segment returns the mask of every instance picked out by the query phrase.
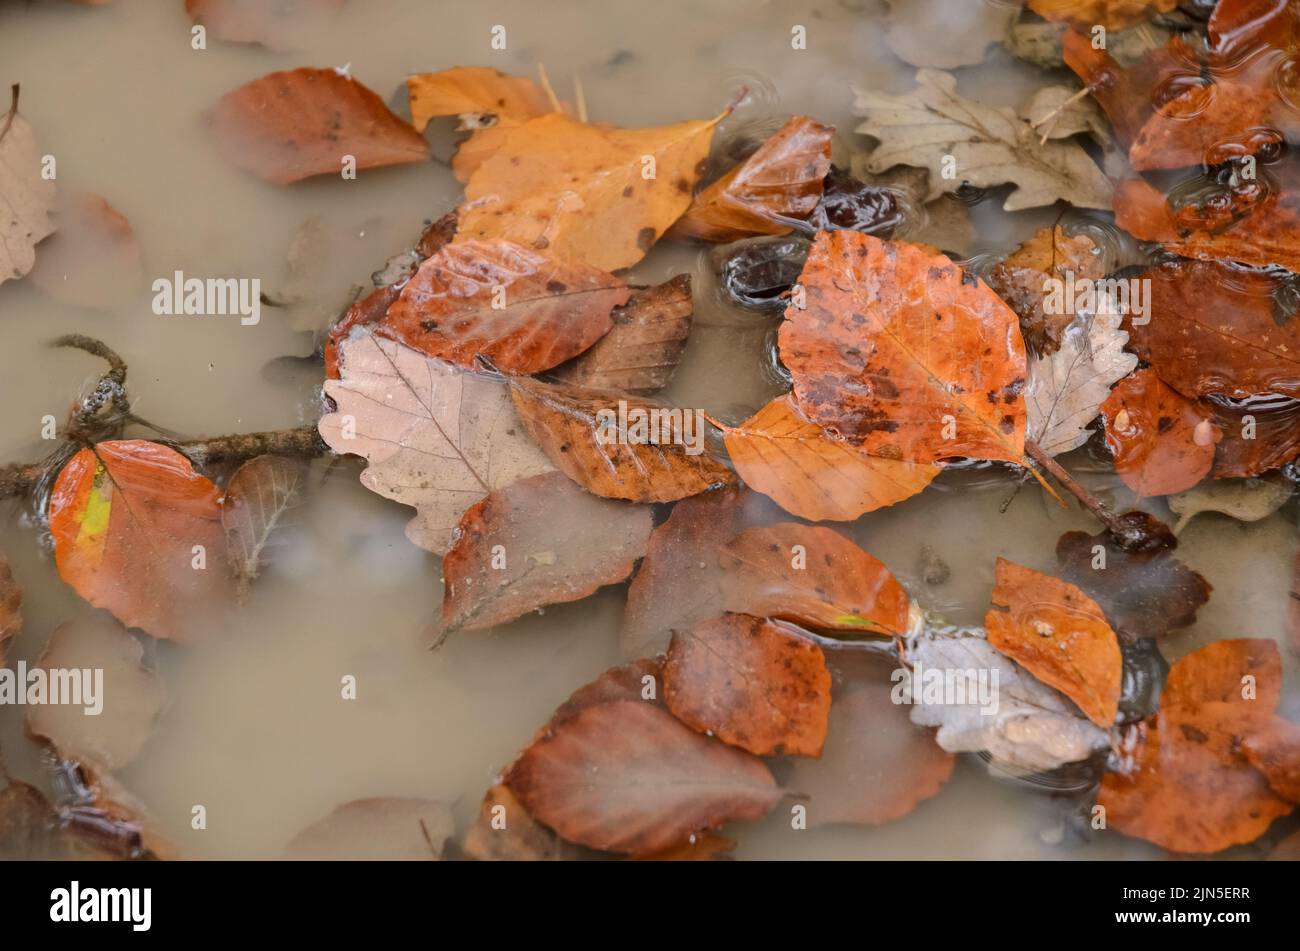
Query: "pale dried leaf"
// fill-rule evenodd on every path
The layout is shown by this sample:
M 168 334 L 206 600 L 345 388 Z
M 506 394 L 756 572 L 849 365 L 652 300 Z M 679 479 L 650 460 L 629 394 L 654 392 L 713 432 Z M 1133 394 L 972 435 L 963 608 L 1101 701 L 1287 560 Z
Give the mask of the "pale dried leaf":
M 1295 486 L 1290 482 L 1282 479 L 1251 478 L 1216 480 L 1167 497 L 1169 508 L 1180 517 L 1172 531 L 1178 535 L 1189 521 L 1197 515 L 1206 512 L 1221 513 L 1242 522 L 1258 521 L 1276 512 L 1292 495 Z
M 55 230 L 49 214 L 55 196 L 55 182 L 42 177 L 42 154 L 38 149 L 32 127 L 17 111 L 18 88 L 15 84 L 13 88 L 13 103 L 8 113 L 0 117 L 0 209 L 0 282 L 25 276 L 34 266 L 36 244 Z

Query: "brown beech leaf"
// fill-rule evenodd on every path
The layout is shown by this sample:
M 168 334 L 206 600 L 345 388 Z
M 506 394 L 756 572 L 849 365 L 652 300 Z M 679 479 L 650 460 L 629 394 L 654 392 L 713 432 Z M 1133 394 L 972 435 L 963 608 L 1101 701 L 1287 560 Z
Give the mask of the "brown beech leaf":
M 308 468 L 302 460 L 276 455 L 260 455 L 244 463 L 229 480 L 222 503 L 221 518 L 226 537 L 227 560 L 236 580 L 236 596 L 241 599 L 246 596 L 249 587 L 260 575 L 277 530 L 283 527 L 287 516 L 300 503 Z
M 144 274 L 141 252 L 129 222 L 100 196 L 85 191 L 65 191 L 60 193 L 56 215 L 59 229 L 40 244 L 37 260 L 29 275 L 31 281 L 55 299 L 86 308 L 109 309 L 127 302 L 142 287 Z
M 1272 393 L 1300 399 L 1300 317 L 1287 313 L 1282 303 L 1284 284 L 1278 276 L 1266 272 L 1250 271 L 1210 262 L 1182 261 L 1147 270 L 1142 277 L 1150 278 L 1150 316 L 1145 322 L 1129 318 L 1130 341 L 1135 353 L 1152 365 L 1163 381 L 1191 399 L 1215 394 L 1236 399 Z
M 611 309 L 626 302 L 630 293 L 624 281 L 584 264 L 560 261 L 502 239 L 448 244 L 423 262 L 390 306 L 377 331 L 426 354 L 468 368 L 475 368 L 477 356 L 485 356 L 501 372 L 531 374 L 553 367 L 585 351 L 612 328 Z
M 438 860 L 441 856 L 445 841 L 454 835 L 455 827 L 450 811 L 441 803 L 417 798 L 380 797 L 355 800 L 341 805 L 327 816 L 298 832 L 286 847 L 286 858 L 301 861 L 398 861 Z
M 1256 476 L 1284 466 L 1300 456 L 1300 401 L 1284 398 L 1262 398 L 1233 403 L 1208 398 L 1197 402 L 1200 410 L 1210 416 L 1223 433 L 1215 458 L 1212 474 L 1216 478 L 1244 478 Z
M 692 322 L 693 304 L 690 275 L 682 274 L 654 287 L 633 289 L 626 303 L 614 309 L 611 315 L 612 329 L 581 355 L 556 370 L 553 376 L 563 382 L 582 386 L 616 390 L 639 395 L 651 395 L 664 388 L 671 381 L 685 349 Z
M 563 839 L 552 830 L 533 819 L 503 783 L 498 783 L 488 790 L 481 804 L 478 817 L 465 836 L 462 848 L 470 858 L 480 861 L 546 861 L 577 860 L 598 854 Z
M 511 130 L 532 119 L 557 110 L 542 90 L 528 78 L 510 76 L 495 69 L 483 67 L 455 67 L 437 72 L 408 76 L 407 86 L 413 125 L 417 131 L 423 131 L 431 117 L 456 115 L 460 117 L 459 129 L 471 131 L 470 137 L 459 146 L 452 162 L 453 173 L 460 182 L 467 182 L 482 162 L 497 151 Z
M 22 596 L 21 590 L 14 578 L 8 559 L 0 551 L 0 668 L 5 664 L 5 647 L 7 642 L 22 631 L 22 616 L 21 612 Z
M 1118 640 L 1103 615 L 1101 608 L 1074 585 L 999 558 L 996 567 L 996 583 L 985 622 L 989 643 L 1045 683 L 1056 688 L 1074 701 L 1089 719 L 1104 729 L 1112 725 L 1117 715 L 1123 665 Z
M 1143 838 L 1176 852 L 1209 853 L 1254 840 L 1278 817 L 1289 813 L 1294 806 L 1271 791 L 1268 779 L 1241 754 L 1244 742 L 1272 726 L 1281 692 L 1281 665 L 1275 642 L 1263 639 L 1217 641 L 1180 659 L 1170 670 L 1157 713 L 1131 729 L 1118 745 L 1119 765 L 1104 775 L 1097 802 L 1105 808 L 1109 827 L 1125 834 Z
M 49 503 L 49 520 L 59 575 L 92 605 L 107 609 L 126 626 L 140 628 L 157 637 L 184 641 L 193 638 L 205 615 L 229 594 L 228 580 L 220 565 L 225 539 L 221 524 L 221 493 L 211 481 L 195 472 L 189 460 L 171 448 L 143 440 L 114 440 L 81 450 L 64 465 L 54 484 Z
M 830 168 L 831 142 L 834 128 L 803 116 L 795 116 L 789 120 L 750 157 L 698 194 L 684 214 L 670 229 L 670 237 L 724 243 L 751 236 L 788 234 L 792 229 L 789 219 L 806 219 L 819 204 L 823 191 L 823 182 Z
M 568 699 L 555 710 L 546 728 L 538 732 L 538 737 L 544 735 L 545 730 L 591 706 L 622 700 L 634 700 L 663 705 L 660 686 L 663 678 L 662 658 L 639 659 L 604 671 L 597 679 L 575 691 Z
M 47 672 L 47 679 L 53 683 L 58 670 L 86 670 L 98 672 L 86 689 L 93 689 L 95 696 L 83 693 L 54 703 L 52 693 L 44 704 L 29 706 L 26 719 L 28 733 L 51 742 L 63 756 L 110 770 L 120 769 L 136 759 L 153 732 L 154 723 L 165 701 L 165 689 L 156 672 L 143 666 L 143 646 L 138 640 L 115 623 L 103 620 L 82 620 L 57 627 L 36 666 Z
M 591 496 L 561 472 L 550 472 L 520 480 L 496 490 L 469 508 L 461 519 L 453 543 L 443 559 L 445 592 L 441 616 L 446 629 L 482 630 L 500 625 L 546 605 L 580 600 L 604 585 L 619 583 L 629 576 L 637 559 L 643 556 L 653 527 L 650 508 Z
M 1162 382 L 1153 369 L 1141 369 L 1119 382 L 1101 405 L 1107 446 L 1112 454 L 1117 475 L 1140 497 L 1163 496 L 1183 491 L 1197 485 L 1212 469 L 1217 444 L 1224 434 L 1193 402 Z
M 271 183 L 286 184 L 319 174 L 339 174 L 344 168 L 345 155 L 354 157 L 357 169 L 422 162 L 429 158 L 429 149 L 423 137 L 389 110 L 379 96 L 339 69 L 302 68 L 268 74 L 225 95 L 215 107 L 210 122 L 219 149 L 229 161 Z
M 738 844 L 733 840 L 714 832 L 702 832 L 691 836 L 685 843 L 661 852 L 635 857 L 636 861 L 718 861 L 733 858 L 730 854 Z
M 385 316 L 389 307 L 396 301 L 402 289 L 403 283 L 380 286 L 354 302 L 331 329 L 324 346 L 325 377 L 329 380 L 340 379 L 339 364 L 339 351 L 344 341 L 350 337 L 354 328 L 374 328 Z
M 962 271 L 947 258 L 906 242 L 886 242 L 855 231 L 819 232 L 799 280 L 807 295 L 806 307 L 789 306 L 779 336 L 781 360 L 792 374 L 795 398 L 807 418 L 859 443 L 869 453 L 925 465 L 956 456 L 1020 463 L 1024 452 L 1026 356 L 1015 313 L 977 278 Z
M 807 797 L 809 823 L 813 826 L 837 823 L 876 825 L 892 822 L 911 812 L 920 802 L 936 795 L 951 776 L 956 758 L 937 744 L 934 730 L 916 725 L 910 719 L 908 706 L 893 702 L 894 682 L 890 679 L 898 664 L 889 658 L 865 655 L 850 662 L 839 660 L 833 665 L 834 685 L 826 742 L 819 759 L 794 759 L 786 784 Z
M 201 24 L 215 37 L 228 42 L 258 44 L 272 50 L 285 50 L 296 46 L 295 40 L 304 32 L 327 25 L 330 19 L 342 9 L 345 0 L 277 0 L 273 4 L 261 0 L 186 0 L 186 10 L 196 24 Z
M 557 112 L 534 118 L 509 131 L 497 151 L 478 165 L 466 187 L 466 200 L 460 210 L 460 230 L 456 241 L 502 238 L 565 259 L 580 261 L 609 272 L 635 264 L 688 207 L 701 163 L 706 158 L 716 124 L 729 113 L 729 109 L 713 118 L 648 129 L 623 129 L 586 125 Z M 653 163 L 654 175 L 648 178 L 643 172 Z
M 687 726 L 760 756 L 777 755 L 820 756 L 831 705 L 831 683 L 822 649 L 777 622 L 742 614 L 728 614 L 673 633 L 664 667 L 664 700 L 668 709 Z
M 1102 25 L 1108 30 L 1124 28 L 1145 20 L 1158 13 L 1168 13 L 1177 6 L 1178 0 L 1028 0 L 1029 9 L 1049 21 L 1068 21 L 1082 28 L 1090 28 L 1095 25 Z
M 1066 532 L 1058 540 L 1056 551 L 1062 577 L 1079 587 L 1099 604 L 1112 627 L 1128 639 L 1160 637 L 1194 623 L 1198 609 L 1208 601 L 1212 588 L 1205 578 L 1171 555 L 1178 543 L 1170 531 L 1149 514 L 1131 511 L 1121 518 L 1134 521 L 1165 538 L 1167 546 L 1151 550 L 1130 552 L 1118 545 L 1107 530 L 1093 536 L 1081 531 Z
M 526 749 L 504 774 L 504 783 L 532 816 L 554 829 L 565 838 L 593 848 L 639 855 L 660 852 L 677 846 L 699 831 L 715 828 L 728 821 L 761 819 L 784 795 L 760 759 L 693 731 L 660 707 L 640 701 L 617 701 L 591 706 L 558 723 L 547 734 Z
M 1293 803 L 1300 803 L 1300 727 L 1279 717 L 1273 717 L 1242 740 L 1242 749 L 1249 763 L 1266 776 L 1273 793 Z
M 703 418 L 694 410 L 673 408 L 661 403 L 612 391 L 512 377 L 509 382 L 513 404 L 524 427 L 557 468 L 595 495 L 638 502 L 673 501 L 734 480 L 734 474 L 706 448 Z
M 0 282 L 24 276 L 32 269 L 36 256 L 36 245 L 55 230 L 49 213 L 55 199 L 55 183 L 42 175 L 42 151 L 38 148 L 32 126 L 18 112 L 19 86 L 12 86 L 12 102 L 7 112 L 0 116 L 0 200 L 7 210 L 0 218 Z
M 495 377 L 473 373 L 358 329 L 339 347 L 340 380 L 326 380 L 325 392 L 338 409 L 319 420 L 320 436 L 337 452 L 362 456 L 369 462 L 361 483 L 374 492 L 416 508 L 418 514 L 407 526 L 407 537 L 417 545 L 439 554 L 446 552 L 456 526 L 465 510 L 494 490 L 552 468 L 524 430 L 511 405 L 507 384 Z
M 734 427 L 722 426 L 724 442 L 737 473 L 746 484 L 772 498 L 792 515 L 811 520 L 853 520 L 867 512 L 889 506 L 919 493 L 942 471 L 939 465 L 913 463 L 871 455 L 804 418 L 790 393 L 769 402 L 749 419 Z
M 719 562 L 719 549 L 745 528 L 781 519 L 783 513 L 765 497 L 744 489 L 727 487 L 684 499 L 675 504 L 667 520 L 652 533 L 645 556 L 628 591 L 622 632 L 623 656 L 633 658 L 665 651 L 674 629 L 683 629 L 723 613 L 722 568 Z
M 907 630 L 910 598 L 885 565 L 831 528 L 784 522 L 742 531 L 721 548 L 724 603 L 728 611 L 780 618 L 811 627 L 894 636 Z
M 1300 653 L 1300 548 L 1296 554 L 1292 581 L 1288 599 L 1288 630 L 1290 644 L 1294 652 Z

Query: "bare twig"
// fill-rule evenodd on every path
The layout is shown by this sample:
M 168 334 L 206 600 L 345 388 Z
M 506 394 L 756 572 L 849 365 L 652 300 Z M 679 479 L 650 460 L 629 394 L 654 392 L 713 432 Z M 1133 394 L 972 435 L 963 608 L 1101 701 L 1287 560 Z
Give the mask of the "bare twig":
M 1131 526 L 1109 509 L 1032 440 L 1025 440 L 1025 453 L 1056 479 L 1059 484 L 1077 498 L 1081 504 L 1101 522 L 1119 542 L 1128 539 L 1132 533 Z

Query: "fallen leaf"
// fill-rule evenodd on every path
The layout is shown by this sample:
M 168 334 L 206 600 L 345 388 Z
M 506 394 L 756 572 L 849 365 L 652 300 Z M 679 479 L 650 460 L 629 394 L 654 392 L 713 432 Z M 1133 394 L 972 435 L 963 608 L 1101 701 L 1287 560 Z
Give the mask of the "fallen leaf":
M 1216 478 L 1250 478 L 1284 466 L 1300 457 L 1300 401 L 1288 398 L 1261 397 L 1236 403 L 1208 397 L 1197 402 L 1200 410 L 1210 416 L 1224 434 L 1215 457 L 1212 475 Z
M 734 840 L 712 832 L 703 832 L 691 836 L 685 843 L 661 852 L 635 857 L 639 861 L 716 861 L 729 860 L 737 844 Z
M 922 627 L 905 640 L 906 673 L 895 687 L 897 702 L 911 703 L 910 718 L 916 725 L 939 728 L 935 738 L 939 746 L 950 752 L 984 752 L 1005 768 L 1041 773 L 1088 758 L 1109 745 L 1108 735 L 1076 712 L 1076 708 L 1059 693 L 994 649 L 980 632 Z M 944 682 L 949 680 L 962 689 L 945 698 Z M 987 696 L 980 697 L 980 681 L 985 684 Z
M 903 189 L 881 184 L 867 182 L 832 164 L 824 180 L 822 198 L 807 219 L 807 225 L 815 231 L 844 229 L 859 231 L 886 239 L 893 237 L 895 231 L 906 223 L 899 192 Z M 924 170 L 910 170 L 925 174 Z
M 1248 762 L 1266 777 L 1270 787 L 1275 794 L 1292 803 L 1300 803 L 1300 728 L 1279 717 L 1273 717 L 1249 735 L 1242 738 L 1241 747 Z
M 1080 316 L 1065 329 L 1059 348 L 1049 356 L 1034 357 L 1029 363 L 1026 397 L 1027 415 L 1026 437 L 1034 442 L 1050 457 L 1083 446 L 1091 436 L 1090 426 L 1111 392 L 1111 386 L 1132 372 L 1137 365 L 1137 358 L 1123 349 L 1129 335 L 1120 329 L 1122 316 L 1104 311 L 1090 317 Z
M 0 224 L 0 282 L 24 276 L 32 270 L 36 257 L 36 245 L 55 230 L 49 213 L 55 198 L 55 182 L 42 174 L 42 154 L 38 148 L 32 127 L 18 112 L 19 87 L 16 83 L 12 88 L 12 101 L 8 112 L 0 118 L 0 198 L 8 210 Z
M 218 148 L 227 160 L 269 182 L 282 185 L 320 174 L 340 174 L 351 156 L 357 170 L 427 161 L 430 155 L 426 142 L 412 127 L 389 111 L 380 97 L 341 70 L 305 68 L 271 73 L 226 94 L 215 107 L 210 121 Z
M 25 721 L 28 732 L 51 743 L 64 756 L 102 769 L 118 770 L 136 759 L 148 741 L 165 700 L 165 689 L 156 672 L 143 666 L 144 649 L 139 640 L 113 622 L 86 620 L 61 625 L 55 630 L 34 669 L 44 670 L 48 690 L 46 702 L 28 707 Z M 79 689 L 71 687 L 60 671 L 93 672 L 93 680 Z M 62 694 L 56 703 L 53 692 L 56 679 L 66 688 L 76 691 L 70 696 Z
M 1095 25 L 1101 25 L 1108 30 L 1124 28 L 1147 19 L 1156 14 L 1171 12 L 1177 5 L 1179 0 L 1028 0 L 1028 8 L 1048 21 L 1068 21 L 1079 27 L 1091 29 Z
M 418 546 L 442 555 L 451 543 L 453 530 L 466 509 L 493 491 L 520 479 L 552 469 L 545 457 L 530 440 L 512 408 L 507 384 L 496 377 L 473 373 L 357 329 L 339 348 L 340 380 L 326 380 L 325 392 L 338 408 L 320 419 L 319 434 L 336 452 L 363 456 L 369 463 L 360 480 L 373 492 L 417 508 L 417 514 L 407 526 L 407 537 Z
M 1293 806 L 1270 791 L 1267 779 L 1241 755 L 1241 743 L 1273 720 L 1281 689 L 1281 666 L 1275 643 L 1262 639 L 1218 641 L 1181 658 L 1170 670 L 1158 713 L 1132 728 L 1119 742 L 1117 766 L 1104 775 L 1097 801 L 1106 811 L 1108 826 L 1126 835 L 1140 837 L 1177 853 L 1211 853 L 1256 839 L 1279 816 L 1289 813 Z M 1257 695 L 1245 696 L 1247 678 L 1258 687 Z
M 594 497 L 559 472 L 550 472 L 513 482 L 472 505 L 462 517 L 442 566 L 445 588 L 441 619 L 446 629 L 486 630 L 547 605 L 581 600 L 603 586 L 625 580 L 644 553 L 653 527 L 650 508 Z
M 1216 446 L 1224 434 L 1193 402 L 1162 382 L 1154 370 L 1142 368 L 1118 383 L 1102 405 L 1106 443 L 1114 459 L 1115 470 L 1123 482 L 1137 494 L 1138 498 L 1169 495 L 1193 487 L 1209 474 L 1213 464 Z
M 818 205 L 823 195 L 823 182 L 830 168 L 831 139 L 835 129 L 803 116 L 795 116 L 789 120 L 750 157 L 698 194 L 669 231 L 669 237 L 723 243 L 760 235 L 784 235 L 794 230 L 789 219 L 806 219 Z
M 1088 718 L 1104 729 L 1114 724 L 1117 715 L 1121 688 L 1122 661 L 1118 640 L 1103 615 L 1101 608 L 1074 585 L 999 558 L 996 567 L 996 583 L 985 620 L 988 644 L 1016 662 L 1042 682 L 1057 689 L 1075 702 Z
M 638 502 L 673 501 L 734 480 L 732 472 L 712 455 L 705 445 L 704 421 L 699 411 L 671 407 L 640 397 L 631 397 L 618 392 L 561 384 L 549 384 L 523 377 L 511 377 L 509 383 L 515 408 L 527 431 L 557 468 L 595 495 Z
M 690 275 L 682 274 L 654 287 L 633 288 L 627 303 L 613 309 L 611 316 L 613 325 L 609 332 L 572 361 L 556 369 L 552 377 L 569 384 L 620 391 L 638 395 L 651 395 L 666 387 L 673 377 L 685 349 L 692 322 L 693 304 Z
M 983 63 L 989 45 L 1001 40 L 1019 14 L 1019 3 L 993 3 L 985 2 L 951 5 L 942 0 L 889 0 L 884 22 L 886 42 L 897 57 L 914 66 L 949 69 Z M 940 22 L 943 29 L 935 29 Z
M 742 531 L 721 548 L 724 605 L 728 611 L 779 618 L 815 628 L 892 636 L 906 632 L 911 600 L 885 565 L 831 528 L 783 522 Z
M 1147 513 L 1130 512 L 1121 517 L 1126 520 L 1134 520 L 1165 536 L 1172 545 L 1141 551 L 1127 551 L 1105 530 L 1093 536 L 1079 530 L 1065 533 L 1058 540 L 1056 551 L 1062 577 L 1080 588 L 1099 604 L 1112 627 L 1128 640 L 1162 637 L 1173 630 L 1189 626 L 1195 621 L 1198 609 L 1208 601 L 1212 588 L 1205 578 L 1171 555 L 1177 543 L 1168 529 Z
M 543 861 L 578 860 L 592 854 L 576 844 L 565 841 L 552 830 L 533 819 L 504 784 L 498 783 L 488 790 L 481 804 L 478 817 L 467 833 L 463 845 L 465 853 L 477 861 Z
M 637 855 L 660 852 L 681 844 L 693 834 L 734 820 L 761 820 L 783 796 L 764 763 L 749 754 L 696 733 L 661 708 L 641 701 L 617 701 L 589 707 L 558 723 L 550 732 L 527 748 L 505 773 L 504 783 L 532 816 L 554 829 L 564 838 L 594 848 Z
M 752 488 L 769 496 L 794 516 L 816 521 L 827 520 L 853 521 L 865 513 L 897 503 L 920 492 L 942 471 L 939 465 L 910 463 L 871 455 L 804 418 L 790 394 L 772 400 L 749 419 L 734 427 L 721 426 L 725 445 L 740 478 Z
M 450 811 L 439 802 L 416 798 L 381 797 L 354 800 L 339 806 L 324 818 L 300 831 L 287 845 L 285 857 L 297 861 L 402 861 L 439 860 L 445 841 L 454 835 L 455 827 Z
M 15 779 L 0 791 L 0 858 L 28 860 L 136 860 L 173 859 L 179 857 L 174 847 L 156 834 L 139 815 L 121 803 L 109 800 L 103 795 L 98 778 L 93 778 L 91 787 L 78 782 L 76 790 L 85 797 L 72 804 L 53 805 L 35 786 Z M 81 769 L 72 763 L 72 769 L 80 776 Z
M 293 48 L 301 35 L 327 26 L 343 6 L 344 0 L 277 0 L 273 4 L 261 0 L 186 0 L 186 10 L 195 23 L 204 26 L 214 37 L 228 42 L 258 44 L 275 51 Z
M 821 755 L 831 703 L 831 680 L 821 648 L 773 621 L 742 614 L 729 614 L 674 632 L 664 666 L 664 699 L 668 710 L 688 727 L 759 756 L 784 754 L 815 757 Z
M 301 500 L 308 468 L 301 460 L 275 455 L 260 455 L 242 464 L 228 482 L 221 510 L 221 519 L 226 538 L 226 556 L 236 582 L 236 597 L 243 600 L 252 582 L 259 577 L 275 534 L 283 525 L 285 518 Z
M 194 471 L 188 459 L 168 447 L 142 440 L 114 440 L 79 451 L 64 465 L 54 484 L 49 503 L 49 521 L 59 575 L 92 605 L 107 609 L 127 627 L 138 627 L 157 637 L 185 641 L 193 638 L 214 603 L 220 603 L 228 593 L 228 581 L 220 566 L 225 540 L 221 525 L 221 493 L 214 484 Z
M 1040 134 L 1008 108 L 996 109 L 957 95 L 954 75 L 926 68 L 917 72 L 917 90 L 899 97 L 873 90 L 855 89 L 854 114 L 867 117 L 856 131 L 882 141 L 866 163 L 869 171 L 882 172 L 900 163 L 929 169 L 929 201 L 966 183 L 985 189 L 1010 183 L 1015 186 L 1002 206 L 1007 212 L 1039 207 L 1064 199 L 1077 207 L 1110 209 L 1112 190 L 1110 183 L 1079 144 L 1072 141 L 1040 141 Z M 956 177 L 943 174 L 948 156 L 956 158 Z
M 627 302 L 630 292 L 622 280 L 582 264 L 559 261 L 501 239 L 448 244 L 424 262 L 406 283 L 380 323 L 378 332 L 423 353 L 472 370 L 483 355 L 501 372 L 529 374 L 549 369 L 584 352 L 612 328 L 611 309 Z
M 1221 513 L 1242 522 L 1258 521 L 1276 512 L 1293 494 L 1294 485 L 1288 481 L 1269 479 L 1246 479 L 1242 480 L 1217 480 L 1170 496 L 1165 500 L 1173 513 L 1180 517 L 1172 530 L 1178 535 L 1196 515 L 1207 512 Z
M 7 642 L 18 635 L 22 628 L 22 616 L 21 612 L 22 596 L 21 590 L 13 576 L 10 564 L 4 554 L 0 551 L 0 668 L 5 664 L 4 650 Z
M 497 151 L 476 168 L 466 187 L 466 200 L 460 209 L 460 230 L 456 240 L 504 238 L 562 259 L 579 261 L 608 272 L 635 264 L 689 206 L 701 163 L 706 158 L 715 126 L 730 110 L 709 119 L 647 129 L 623 129 L 589 126 L 556 112 L 533 119 L 509 131 Z
M 1053 85 L 1038 88 L 1018 111 L 1018 115 L 1038 131 L 1040 136 L 1051 140 L 1068 138 L 1082 134 L 1089 135 L 1109 153 L 1115 145 L 1109 121 L 1095 100 L 1090 97 L 1079 98 L 1079 88 L 1067 85 Z
M 763 496 L 739 488 L 727 487 L 686 498 L 675 504 L 667 520 L 653 531 L 644 558 L 628 590 L 622 633 L 623 656 L 633 658 L 657 653 L 667 649 L 673 630 L 686 628 L 723 613 L 722 568 L 719 562 L 719 549 L 741 531 L 752 526 L 778 520 L 782 513 Z
M 934 731 L 912 723 L 907 706 L 893 702 L 896 662 L 883 656 L 864 656 L 851 666 L 839 661 L 833 670 L 835 678 L 826 741 L 820 759 L 801 758 L 792 761 L 786 784 L 807 797 L 809 826 L 843 823 L 879 825 L 897 820 L 912 811 L 922 801 L 935 796 L 951 776 L 956 758 L 937 744 Z
M 544 735 L 546 730 L 589 707 L 621 700 L 634 700 L 663 705 L 660 686 L 663 678 L 662 658 L 641 658 L 605 671 L 595 680 L 577 690 L 555 710 L 546 728 L 538 732 L 538 737 Z
M 353 303 L 345 313 L 331 329 L 324 346 L 325 375 L 327 380 L 336 380 L 340 379 L 339 362 L 339 351 L 343 344 L 351 335 L 355 328 L 374 328 L 385 316 L 389 307 L 396 301 L 402 289 L 402 283 L 379 287 Z
M 1291 647 L 1296 653 L 1300 653 L 1300 549 L 1298 549 L 1296 555 L 1291 588 L 1288 594 L 1287 626 Z
M 897 218 L 897 233 L 893 233 L 892 223 L 890 237 L 909 240 L 915 243 L 931 245 L 960 256 L 968 256 L 975 244 L 976 234 L 968 206 L 955 196 L 946 193 L 930 201 L 930 174 L 927 169 L 899 165 L 881 173 L 872 173 L 867 169 L 871 154 L 855 154 L 850 166 L 854 178 L 870 186 L 894 193 L 895 208 L 889 219 Z M 924 214 L 904 215 L 896 211 L 899 205 L 923 210 Z M 832 230 L 823 224 L 821 230 Z
M 84 308 L 109 309 L 127 303 L 142 286 L 144 275 L 140 249 L 129 222 L 100 196 L 82 191 L 63 191 L 57 203 L 57 231 L 41 242 L 36 262 L 28 278 L 43 291 L 58 300 Z
M 1086 233 L 1068 235 L 1061 226 L 1040 230 L 990 270 L 986 279 L 988 286 L 1004 300 L 1019 317 L 1022 335 L 1031 352 L 1040 356 L 1052 355 L 1060 348 L 1067 329 L 1079 315 L 1078 288 L 1088 288 L 1105 274 L 1105 264 L 1098 246 Z
M 1023 396 L 1027 361 L 1015 314 L 979 279 L 967 274 L 945 257 L 904 242 L 887 242 L 854 232 L 819 233 L 800 279 L 807 295 L 806 308 L 790 305 L 779 333 L 780 358 L 792 375 L 795 398 L 806 417 L 835 433 L 856 440 L 871 454 L 922 464 L 958 457 L 1021 462 L 1027 413 Z
M 1191 399 L 1216 394 L 1236 400 L 1271 393 L 1300 399 L 1300 318 L 1286 312 L 1281 302 L 1283 283 L 1276 274 L 1243 270 L 1215 263 L 1182 261 L 1148 270 L 1142 276 L 1149 281 L 1149 316 L 1144 320 L 1129 318 L 1131 345 L 1140 358 L 1152 366 L 1163 381 Z

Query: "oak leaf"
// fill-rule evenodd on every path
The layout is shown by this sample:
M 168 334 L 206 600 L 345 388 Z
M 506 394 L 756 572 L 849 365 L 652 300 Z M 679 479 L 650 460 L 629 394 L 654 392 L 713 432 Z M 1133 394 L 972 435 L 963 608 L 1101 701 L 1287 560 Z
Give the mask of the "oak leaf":
M 78 451 L 60 470 L 49 499 L 49 520 L 59 575 L 92 605 L 107 609 L 127 627 L 138 627 L 159 638 L 192 640 L 208 611 L 228 594 L 229 586 L 220 563 L 225 541 L 221 523 L 220 491 L 211 481 L 195 472 L 189 460 L 171 448 L 143 440 L 114 440 Z
M 985 622 L 989 644 L 1045 683 L 1057 689 L 1073 700 L 1091 721 L 1106 729 L 1115 722 L 1121 690 L 1122 660 L 1118 641 L 1098 605 L 1074 585 L 999 558 L 996 567 L 996 583 Z
M 819 204 L 823 193 L 823 182 L 830 168 L 831 138 L 835 129 L 803 116 L 797 116 L 790 119 L 750 157 L 699 193 L 685 212 L 670 229 L 669 237 L 724 243 L 759 235 L 785 235 L 794 229 L 789 219 L 806 219 Z
M 446 806 L 432 800 L 398 797 L 377 797 L 350 801 L 337 807 L 329 815 L 299 831 L 286 846 L 285 858 L 298 861 L 411 861 L 440 859 L 445 841 L 456 831 L 453 818 Z
M 218 148 L 229 161 L 271 183 L 286 184 L 319 174 L 340 174 L 349 155 L 358 169 L 422 162 L 430 158 L 427 143 L 411 126 L 393 114 L 378 95 L 341 70 L 306 68 L 271 73 L 225 94 L 211 115 L 211 126 Z
M 729 614 L 674 632 L 664 666 L 664 701 L 669 711 L 687 726 L 759 756 L 783 754 L 815 757 L 821 755 L 831 703 L 831 680 L 821 648 L 776 622 L 743 614 Z
M 361 483 L 376 493 L 417 508 L 417 514 L 407 526 L 407 537 L 419 546 L 441 555 L 451 543 L 453 531 L 465 510 L 497 488 L 553 468 L 528 436 L 512 408 L 507 384 L 496 377 L 470 372 L 361 330 L 355 330 L 339 349 L 340 380 L 326 380 L 325 392 L 338 408 L 320 419 L 320 436 L 337 452 L 363 456 L 369 462 Z
M 0 199 L 7 209 L 0 221 L 0 282 L 26 275 L 33 267 L 36 257 L 36 245 L 55 230 L 49 213 L 55 198 L 55 182 L 42 174 L 42 153 L 38 148 L 32 126 L 18 112 L 18 85 L 12 86 L 12 103 L 7 113 L 0 117 Z
M 470 507 L 462 517 L 442 564 L 445 590 L 441 616 L 446 629 L 482 630 L 507 622 L 546 605 L 580 600 L 604 585 L 625 581 L 644 552 L 653 526 L 650 508 L 600 498 L 587 493 L 561 472 L 549 472 L 519 480 L 498 489 Z

